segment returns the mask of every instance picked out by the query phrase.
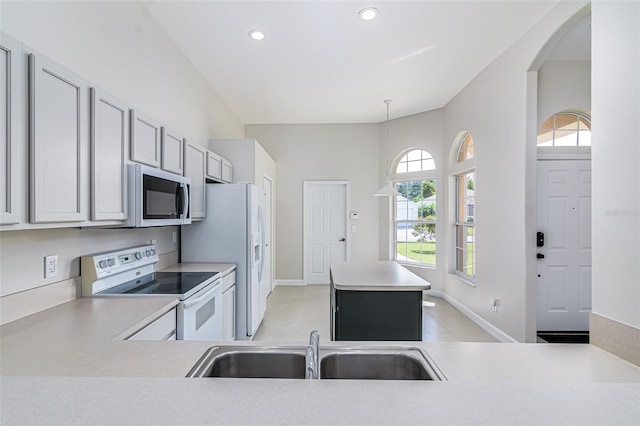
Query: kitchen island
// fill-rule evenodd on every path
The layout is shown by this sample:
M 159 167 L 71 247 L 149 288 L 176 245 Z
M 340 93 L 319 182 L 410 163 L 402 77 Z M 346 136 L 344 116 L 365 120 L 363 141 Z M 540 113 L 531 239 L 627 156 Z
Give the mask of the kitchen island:
M 422 321 L 423 291 L 430 289 L 431 284 L 395 262 L 389 261 L 332 262 L 330 270 L 331 324 L 331 339 L 339 341 L 422 341 Z

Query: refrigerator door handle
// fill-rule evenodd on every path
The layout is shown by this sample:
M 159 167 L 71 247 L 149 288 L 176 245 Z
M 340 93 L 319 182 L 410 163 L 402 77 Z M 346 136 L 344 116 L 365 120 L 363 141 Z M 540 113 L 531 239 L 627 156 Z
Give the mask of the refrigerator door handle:
M 262 206 L 258 206 L 258 216 L 260 231 L 260 264 L 259 268 L 258 281 L 261 283 L 263 279 L 264 269 L 265 242 L 265 233 L 264 218 L 263 213 Z

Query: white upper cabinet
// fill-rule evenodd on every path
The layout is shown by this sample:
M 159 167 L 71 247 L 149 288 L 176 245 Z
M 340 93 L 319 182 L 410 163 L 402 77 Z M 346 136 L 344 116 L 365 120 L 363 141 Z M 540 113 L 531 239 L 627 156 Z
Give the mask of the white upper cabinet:
M 223 182 L 231 183 L 232 181 L 233 175 L 232 171 L 233 173 L 232 163 L 229 161 L 223 158 L 222 161 L 222 174 L 221 178 Z
M 131 161 L 148 165 L 154 167 L 160 167 L 161 163 L 161 124 L 157 121 L 133 109 L 131 111 Z
M 162 150 L 161 157 L 161 169 L 178 174 L 183 175 L 183 165 L 184 139 L 175 132 L 164 127 L 162 127 L 161 134 L 161 146 Z
M 213 180 L 222 180 L 222 158 L 216 154 L 208 150 L 207 157 L 207 164 L 206 177 Z
M 96 88 L 91 88 L 91 221 L 114 220 L 125 220 L 127 216 L 127 184 L 126 161 L 129 145 L 129 108 L 125 103 Z
M 88 86 L 86 81 L 45 57 L 38 54 L 29 54 L 29 93 L 30 187 L 31 193 L 30 220 L 35 223 L 58 222 L 77 222 L 86 220 L 88 202 L 83 198 L 87 191 L 89 157 L 88 128 Z
M 205 215 L 205 195 L 206 191 L 205 182 L 205 171 L 208 151 L 204 148 L 197 145 L 193 145 L 187 142 L 185 145 L 184 163 L 185 176 L 191 179 L 191 216 L 192 220 L 204 219 Z
M 4 225 L 18 226 L 22 223 L 23 187 L 23 173 L 22 156 L 24 143 L 23 136 L 23 105 L 25 81 L 23 49 L 20 43 L 5 35 L 0 33 L 0 173 L 0 225 Z

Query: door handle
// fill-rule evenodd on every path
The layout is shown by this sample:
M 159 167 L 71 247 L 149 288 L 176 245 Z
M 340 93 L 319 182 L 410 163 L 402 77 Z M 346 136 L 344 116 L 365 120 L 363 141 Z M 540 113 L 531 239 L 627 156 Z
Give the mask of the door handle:
M 343 242 L 346 241 L 346 238 L 341 238 L 337 241 Z

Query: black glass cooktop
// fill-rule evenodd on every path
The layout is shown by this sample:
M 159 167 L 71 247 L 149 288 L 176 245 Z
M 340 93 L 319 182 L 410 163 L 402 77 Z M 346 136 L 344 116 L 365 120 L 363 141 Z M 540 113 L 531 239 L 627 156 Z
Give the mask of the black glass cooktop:
M 181 300 L 183 300 L 198 291 L 209 283 L 212 278 L 219 274 L 218 272 L 156 272 L 130 281 L 105 290 L 99 293 L 101 295 L 124 295 L 122 296 L 135 295 L 179 295 Z

